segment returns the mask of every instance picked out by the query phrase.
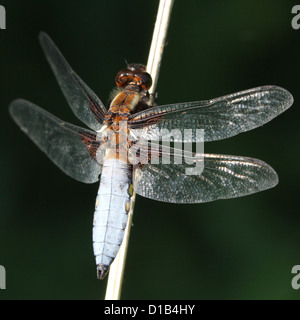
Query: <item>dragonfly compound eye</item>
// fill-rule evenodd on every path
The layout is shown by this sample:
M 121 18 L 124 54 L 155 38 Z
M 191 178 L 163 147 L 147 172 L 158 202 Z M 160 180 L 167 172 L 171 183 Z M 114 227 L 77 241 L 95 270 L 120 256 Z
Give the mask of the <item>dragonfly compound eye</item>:
M 128 69 L 124 69 L 119 72 L 118 73 L 115 80 L 118 87 L 126 87 L 127 85 L 131 83 L 140 86 L 143 90 L 147 90 L 151 87 L 152 83 L 152 79 L 150 75 L 150 74 L 145 71 L 145 66 L 136 64 L 132 64 L 128 66 Z
M 141 72 L 138 77 L 139 77 L 138 85 L 139 85 L 145 90 L 149 90 L 152 84 L 152 78 L 150 74 L 146 72 Z
M 125 87 L 134 79 L 134 75 L 132 71 L 128 69 L 124 69 L 120 71 L 119 71 L 117 75 L 116 76 L 115 81 L 118 87 Z

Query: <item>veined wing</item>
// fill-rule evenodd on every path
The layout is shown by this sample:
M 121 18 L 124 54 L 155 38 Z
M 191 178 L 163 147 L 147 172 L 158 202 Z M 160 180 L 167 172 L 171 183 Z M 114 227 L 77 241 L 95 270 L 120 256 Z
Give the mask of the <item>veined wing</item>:
M 153 107 L 132 115 L 131 118 L 131 128 L 137 131 L 136 135 L 145 140 L 161 140 L 160 134 L 160 130 L 165 129 L 170 131 L 176 129 L 193 129 L 192 135 L 185 136 L 183 132 L 178 139 L 178 135 L 174 137 L 174 141 L 191 142 L 203 142 L 201 134 L 199 140 L 195 129 L 204 129 L 204 141 L 212 141 L 224 139 L 255 128 L 261 126 L 274 118 L 283 112 L 291 106 L 293 102 L 293 96 L 286 90 L 276 86 L 262 86 L 210 100 L 166 105 Z
M 100 165 L 95 161 L 95 155 L 99 144 L 96 140 L 96 133 L 89 130 L 72 125 L 61 120 L 35 105 L 25 100 L 15 100 L 10 105 L 9 110 L 12 117 L 21 128 L 38 147 L 66 174 L 79 181 L 87 183 L 93 183 L 98 180 L 101 169 Z
M 106 113 L 106 108 L 97 96 L 79 77 L 72 69 L 56 46 L 47 34 L 40 32 L 39 39 L 46 57 L 66 98 L 75 115 L 84 123 L 89 127 L 96 131 L 100 129 Z
M 199 174 L 189 175 L 186 174 L 187 163 L 177 164 L 172 163 L 166 164 L 161 163 L 157 164 L 139 164 L 134 167 L 134 171 L 133 186 L 136 193 L 142 196 L 159 201 L 175 203 L 199 203 L 213 201 L 219 199 L 225 199 L 238 197 L 247 195 L 268 189 L 274 187 L 278 182 L 278 177 L 275 171 L 267 164 L 260 160 L 251 158 L 227 155 L 201 154 L 193 154 L 194 161 L 202 166 L 203 171 Z M 171 154 L 179 155 L 182 151 L 171 149 Z

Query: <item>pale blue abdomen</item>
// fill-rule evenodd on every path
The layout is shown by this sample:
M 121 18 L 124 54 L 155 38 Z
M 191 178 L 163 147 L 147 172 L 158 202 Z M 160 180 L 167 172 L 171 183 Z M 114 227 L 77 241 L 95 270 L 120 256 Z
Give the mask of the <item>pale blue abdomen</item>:
M 124 236 L 124 231 L 126 227 L 127 223 L 130 204 L 130 188 L 132 181 L 132 167 L 123 161 L 116 159 L 104 160 L 102 171 L 99 190 L 97 195 L 93 226 L 93 243 L 94 253 L 96 260 L 98 278 L 104 278 L 110 266 L 118 252 Z

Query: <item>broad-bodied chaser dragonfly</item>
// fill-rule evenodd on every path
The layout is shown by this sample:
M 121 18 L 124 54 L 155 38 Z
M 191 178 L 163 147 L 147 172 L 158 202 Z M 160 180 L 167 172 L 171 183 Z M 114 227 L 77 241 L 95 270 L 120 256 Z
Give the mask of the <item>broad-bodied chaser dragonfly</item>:
M 76 180 L 86 183 L 97 182 L 101 173 L 100 185 L 96 201 L 93 226 L 93 246 L 96 259 L 98 278 L 103 279 L 119 250 L 127 223 L 131 197 L 133 190 L 139 195 L 156 200 L 174 203 L 199 203 L 243 196 L 274 187 L 278 182 L 278 174 L 267 164 L 254 158 L 226 155 L 204 154 L 194 154 L 190 157 L 195 164 L 202 162 L 203 170 L 195 175 L 186 174 L 184 163 L 163 163 L 160 159 L 167 153 L 173 156 L 184 155 L 184 151 L 174 148 L 164 148 L 160 141 L 159 133 L 163 130 L 182 129 L 204 129 L 204 142 L 228 138 L 260 126 L 276 117 L 290 107 L 294 101 L 292 95 L 284 89 L 276 86 L 262 86 L 210 100 L 155 106 L 151 106 L 149 90 L 152 81 L 144 66 L 139 64 L 131 64 L 117 74 L 116 79 L 117 89 L 108 110 L 97 96 L 79 77 L 72 69 L 53 42 L 45 33 L 41 33 L 39 39 L 45 55 L 71 108 L 75 114 L 90 130 L 73 125 L 63 121 L 26 100 L 14 100 L 10 106 L 10 114 L 18 125 L 61 170 Z M 193 134 L 172 140 L 181 143 L 198 143 L 197 135 Z M 139 144 L 140 140 L 157 142 L 153 153 L 149 143 Z M 139 161 L 131 162 L 131 156 L 135 155 L 137 160 L 143 154 Z M 154 157 L 160 161 L 151 161 Z

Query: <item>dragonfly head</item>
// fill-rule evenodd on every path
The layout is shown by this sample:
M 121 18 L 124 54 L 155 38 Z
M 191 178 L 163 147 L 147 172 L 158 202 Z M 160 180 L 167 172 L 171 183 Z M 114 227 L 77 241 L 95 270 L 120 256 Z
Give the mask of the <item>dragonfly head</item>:
M 146 67 L 141 64 L 133 63 L 127 65 L 127 68 L 120 71 L 118 73 L 115 80 L 118 87 L 125 87 L 130 84 L 136 85 L 142 90 L 148 91 L 152 84 L 152 79 L 150 74 L 146 72 Z

